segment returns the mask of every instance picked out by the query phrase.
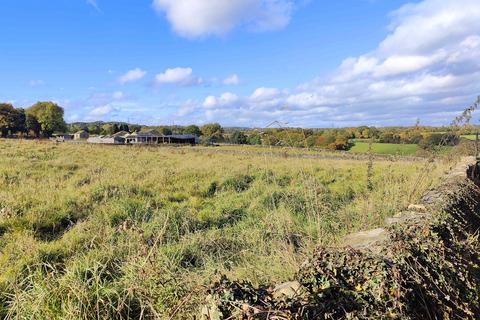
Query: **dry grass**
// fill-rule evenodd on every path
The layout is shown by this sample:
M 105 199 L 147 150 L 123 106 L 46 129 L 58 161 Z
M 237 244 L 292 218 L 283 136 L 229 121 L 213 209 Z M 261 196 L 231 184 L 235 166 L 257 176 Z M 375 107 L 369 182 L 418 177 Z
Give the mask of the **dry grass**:
M 235 279 L 247 279 L 255 283 L 279 282 L 289 279 L 304 259 L 318 244 L 333 245 L 347 233 L 382 225 L 385 217 L 393 214 L 431 187 L 448 168 L 450 163 L 439 161 L 432 165 L 428 176 L 418 181 L 425 167 L 423 162 L 394 161 L 374 161 L 371 192 L 367 187 L 367 161 L 286 158 L 249 154 L 223 154 L 207 149 L 162 147 L 158 148 L 61 144 L 0 140 L 0 316 L 8 318 L 31 319 L 109 319 L 168 318 L 173 314 L 178 318 L 190 318 L 203 298 L 204 286 L 219 272 Z

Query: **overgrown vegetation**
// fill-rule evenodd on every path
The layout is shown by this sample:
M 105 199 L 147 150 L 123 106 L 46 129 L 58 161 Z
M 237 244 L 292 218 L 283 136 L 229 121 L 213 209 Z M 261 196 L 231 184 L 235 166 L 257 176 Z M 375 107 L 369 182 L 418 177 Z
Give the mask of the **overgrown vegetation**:
M 223 277 L 211 287 L 207 305 L 204 310 L 205 319 L 223 319 L 227 318 L 244 319 L 448 319 L 477 319 L 480 314 L 480 303 L 478 296 L 480 289 L 480 244 L 478 240 L 478 231 L 480 227 L 479 203 L 480 189 L 471 182 L 448 186 L 443 191 L 443 197 L 449 200 L 444 208 L 437 208 L 433 218 L 419 222 L 390 227 L 390 238 L 379 253 L 346 249 L 319 247 L 311 258 L 303 265 L 295 277 L 298 281 L 293 292 L 279 294 L 270 287 L 256 287 L 247 281 L 231 281 Z
M 247 280 L 253 284 L 282 282 L 290 278 L 318 244 L 332 245 L 348 233 L 382 225 L 385 217 L 395 213 L 436 183 L 450 164 L 439 160 L 434 164 L 427 178 L 417 183 L 424 167 L 422 162 L 376 160 L 367 179 L 367 161 L 305 159 L 289 157 L 269 157 L 262 155 L 219 154 L 213 149 L 165 148 L 56 144 L 45 142 L 0 140 L 0 317 L 10 319 L 24 318 L 47 319 L 147 319 L 191 319 L 205 299 L 208 285 L 217 274 L 226 274 L 229 278 Z M 366 191 L 371 182 L 371 192 Z

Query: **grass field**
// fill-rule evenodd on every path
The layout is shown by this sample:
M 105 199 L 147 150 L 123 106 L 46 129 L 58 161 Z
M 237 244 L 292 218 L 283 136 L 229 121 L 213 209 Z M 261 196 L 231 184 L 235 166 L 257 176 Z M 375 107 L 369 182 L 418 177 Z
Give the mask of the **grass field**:
M 375 161 L 373 165 L 372 190 L 367 189 L 367 163 L 363 161 L 304 159 L 232 154 L 220 154 L 204 149 L 164 147 L 138 147 L 61 144 L 0 140 L 0 317 L 11 319 L 192 319 L 205 297 L 205 286 L 222 273 L 233 279 L 247 279 L 255 283 L 271 283 L 290 279 L 299 266 L 318 244 L 331 245 L 350 232 L 382 225 L 385 218 L 414 201 L 428 188 L 436 184 L 450 164 L 442 161 L 427 165 L 423 162 L 391 161 Z
M 401 155 L 407 156 L 416 154 L 418 150 L 418 145 L 414 144 L 400 144 L 378 143 L 372 143 L 372 152 L 378 154 Z M 354 146 L 350 150 L 350 152 L 357 153 L 364 153 L 368 152 L 369 146 L 369 142 L 355 142 Z
M 462 135 L 461 138 L 463 138 L 474 141 L 476 140 L 476 135 L 474 134 L 470 135 Z

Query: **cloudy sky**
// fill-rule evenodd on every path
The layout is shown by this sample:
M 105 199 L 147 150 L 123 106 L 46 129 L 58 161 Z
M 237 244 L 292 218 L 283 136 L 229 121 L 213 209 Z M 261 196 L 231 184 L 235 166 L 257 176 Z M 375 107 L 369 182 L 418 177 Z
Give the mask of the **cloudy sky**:
M 418 120 L 424 124 L 447 124 L 480 94 L 480 0 L 434 0 L 412 1 L 389 0 L 49 0 L 2 0 L 0 8 L 0 101 L 11 102 L 21 108 L 40 100 L 54 100 L 65 108 L 67 121 L 113 120 L 152 124 L 200 124 L 215 121 L 227 126 L 265 126 L 274 120 L 291 126 L 318 127 L 336 127 L 358 125 L 412 125 Z

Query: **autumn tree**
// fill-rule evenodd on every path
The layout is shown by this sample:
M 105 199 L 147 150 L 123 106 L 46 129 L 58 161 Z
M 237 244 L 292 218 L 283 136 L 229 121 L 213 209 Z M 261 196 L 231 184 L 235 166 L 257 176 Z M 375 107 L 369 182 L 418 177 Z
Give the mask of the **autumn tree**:
M 115 133 L 115 128 L 113 124 L 104 124 L 102 127 L 101 133 L 104 135 L 111 135 Z
M 223 140 L 223 135 L 224 131 L 220 124 L 216 123 L 210 123 L 212 124 L 207 124 L 202 127 L 201 130 L 204 137 L 209 140 L 213 142 L 218 142 Z

